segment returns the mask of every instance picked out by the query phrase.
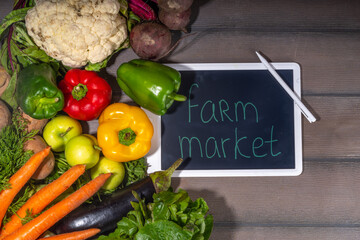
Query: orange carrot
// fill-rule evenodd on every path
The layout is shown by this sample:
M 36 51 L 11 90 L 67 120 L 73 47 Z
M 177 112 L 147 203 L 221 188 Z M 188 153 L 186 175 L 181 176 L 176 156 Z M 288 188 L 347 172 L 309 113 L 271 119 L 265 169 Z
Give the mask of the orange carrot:
M 10 177 L 9 182 L 11 188 L 0 191 L 0 201 L 1 205 L 0 210 L 0 222 L 3 219 L 8 209 L 14 198 L 17 194 L 28 181 L 37 169 L 43 160 L 46 158 L 50 151 L 50 147 L 48 147 L 33 155 L 14 175 Z
M 3 229 L 0 235 L 0 240 L 6 236 L 10 234 L 22 226 L 22 219 L 26 217 L 26 216 L 29 211 L 32 217 L 38 214 L 56 198 L 73 184 L 85 171 L 86 165 L 76 165 L 68 170 L 57 179 L 51 183 L 47 185 L 41 189 L 36 193 L 13 215 L 8 223 L 4 225 Z
M 53 236 L 37 239 L 40 240 L 83 240 L 93 236 L 100 232 L 100 229 L 95 228 L 91 228 L 89 229 L 88 229 L 80 231 L 76 231 L 68 233 L 61 234 Z
M 73 210 L 79 206 L 100 189 L 106 181 L 111 175 L 111 173 L 108 173 L 100 175 L 83 186 L 79 189 L 63 200 L 59 202 L 44 212 L 34 219 L 24 225 L 14 232 L 4 238 L 4 240 L 35 240 L 42 234 L 57 222 Z

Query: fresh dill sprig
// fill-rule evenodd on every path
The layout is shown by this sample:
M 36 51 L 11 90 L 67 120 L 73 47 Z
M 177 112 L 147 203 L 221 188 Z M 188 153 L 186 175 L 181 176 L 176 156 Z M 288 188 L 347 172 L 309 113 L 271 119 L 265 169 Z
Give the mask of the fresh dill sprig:
M 34 137 L 37 132 L 36 130 L 28 132 L 26 129 L 28 122 L 23 118 L 18 110 L 13 112 L 12 119 L 12 124 L 1 129 L 0 134 L 0 190 L 6 189 L 10 187 L 8 181 L 12 175 L 22 167 L 26 161 L 30 158 L 33 153 L 30 151 L 24 151 L 23 147 L 25 142 L 31 138 Z
M 26 129 L 28 121 L 22 117 L 19 110 L 15 110 L 12 115 L 12 124 L 5 127 L 1 129 L 0 134 L 0 191 L 6 189 L 11 188 L 9 181 L 10 177 L 22 167 L 28 159 L 32 156 L 33 152 L 31 151 L 24 151 L 23 147 L 25 142 L 30 139 L 36 135 L 37 131 L 34 130 L 29 132 Z M 8 219 L 9 215 L 14 214 L 26 201 L 33 193 L 34 186 L 30 183 L 26 185 L 26 186 L 16 197 L 13 202 L 10 206 L 7 214 L 4 219 L 5 223 Z

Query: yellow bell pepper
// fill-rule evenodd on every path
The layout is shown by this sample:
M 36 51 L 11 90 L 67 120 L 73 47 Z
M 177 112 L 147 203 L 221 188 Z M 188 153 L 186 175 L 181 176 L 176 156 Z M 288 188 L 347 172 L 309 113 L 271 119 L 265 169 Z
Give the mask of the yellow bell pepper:
M 101 114 L 99 118 L 99 126 L 97 132 L 98 143 L 102 150 L 104 156 L 109 159 L 120 162 L 125 162 L 138 159 L 145 156 L 149 152 L 151 145 L 151 139 L 154 132 L 153 125 L 144 111 L 139 107 L 130 105 L 123 103 L 115 103 L 108 106 Z

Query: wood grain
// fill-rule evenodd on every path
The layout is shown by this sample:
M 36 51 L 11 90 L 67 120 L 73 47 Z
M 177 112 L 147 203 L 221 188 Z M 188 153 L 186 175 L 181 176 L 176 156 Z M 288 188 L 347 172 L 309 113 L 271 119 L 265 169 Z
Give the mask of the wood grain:
M 215 227 L 210 240 L 225 239 L 250 240 L 250 239 L 261 240 L 269 240 L 273 239 L 280 240 L 278 239 L 295 240 L 314 239 L 319 240 L 344 240 L 342 239 L 353 240 L 358 239 L 360 233 L 360 229 L 357 227 L 335 227 L 325 226 L 321 227 L 311 226 L 242 226 L 238 228 L 234 228 L 229 226 L 230 227 Z
M 303 225 L 314 226 L 338 226 L 359 227 L 360 206 L 358 185 L 360 185 L 360 162 L 349 162 L 318 161 L 314 162 L 305 162 L 303 175 L 296 177 L 270 177 L 206 178 L 173 178 L 174 186 L 188 190 L 192 198 L 203 197 L 207 202 L 216 222 L 230 224 L 235 222 L 234 227 L 240 227 L 244 225 L 259 226 L 263 225 L 276 226 L 299 226 Z
M 304 121 L 304 154 L 305 158 L 309 158 L 326 159 L 330 158 L 347 159 L 358 159 L 360 155 L 360 136 L 359 132 L 360 106 L 360 97 L 318 96 L 315 97 L 306 97 L 306 98 L 315 111 L 320 117 L 320 121 L 314 124 L 310 124 Z
M 238 30 L 256 30 L 261 32 L 272 31 L 289 31 L 293 32 L 310 31 L 315 31 L 319 32 L 328 31 L 358 31 L 360 28 L 360 1 L 344 0 L 340 1 L 336 0 L 319 0 L 315 1 L 287 0 L 275 0 L 271 1 L 263 0 L 229 0 L 225 1 L 217 0 L 199 0 L 194 2 L 194 21 L 191 26 L 194 30 L 205 29 L 211 29 L 215 30 L 222 29 L 227 29 L 231 31 Z

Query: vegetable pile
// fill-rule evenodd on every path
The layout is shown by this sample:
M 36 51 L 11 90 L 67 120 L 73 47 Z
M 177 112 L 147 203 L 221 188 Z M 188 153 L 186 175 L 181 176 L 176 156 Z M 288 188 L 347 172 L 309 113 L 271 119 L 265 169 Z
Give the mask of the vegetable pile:
M 156 115 L 165 115 L 176 101 L 185 101 L 186 97 L 178 94 L 181 83 L 181 75 L 177 70 L 156 62 L 170 53 L 179 42 L 173 43 L 172 34 L 175 30 L 187 33 L 186 28 L 190 21 L 192 1 L 170 0 L 157 1 L 127 0 L 15 0 L 13 10 L 0 22 L 0 202 L 0 217 L 1 223 L 0 240 L 63 239 L 166 239 L 209 239 L 213 223 L 207 204 L 202 198 L 192 201 L 185 190 L 173 191 L 171 187 L 171 175 L 183 160 L 179 158 L 169 170 L 147 174 L 147 157 L 151 147 L 151 141 L 154 136 L 154 128 L 145 109 Z M 116 79 L 104 78 L 98 72 L 106 68 L 111 58 L 124 48 L 130 48 L 140 57 L 117 66 Z M 117 85 L 134 102 L 130 103 L 113 102 L 113 84 Z M 89 134 L 87 125 L 94 123 L 98 126 L 95 133 Z
M 5 240 L 20 239 L 34 240 L 38 238 L 54 224 L 84 202 L 91 196 L 97 192 L 110 176 L 110 173 L 101 175 L 83 186 L 78 190 L 64 199 L 43 212 L 40 215 L 25 223 L 20 222 L 21 217 L 29 215 L 33 217 L 38 214 L 53 200 L 73 183 L 80 175 L 84 173 L 84 166 L 79 165 L 69 170 L 68 174 L 46 186 L 43 191 L 39 191 L 29 199 L 3 228 L 0 237 Z M 43 160 L 50 153 L 50 146 L 35 154 L 10 178 L 8 183 L 11 187 L 0 192 L 0 199 L 2 203 L 0 210 L 0 220 L 4 217 L 8 208 L 15 197 L 22 188 L 35 172 Z M 70 179 L 70 183 L 65 182 Z M 69 177 L 74 174 L 73 178 Z

